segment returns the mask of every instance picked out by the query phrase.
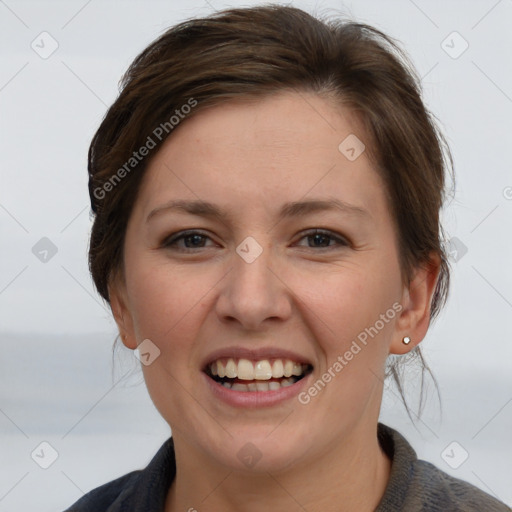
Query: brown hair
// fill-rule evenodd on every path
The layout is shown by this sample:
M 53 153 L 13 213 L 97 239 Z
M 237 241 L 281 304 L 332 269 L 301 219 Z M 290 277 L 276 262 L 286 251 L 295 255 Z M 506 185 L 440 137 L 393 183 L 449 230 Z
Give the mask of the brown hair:
M 367 152 L 385 183 L 392 217 L 396 221 L 401 268 L 407 283 L 417 265 L 428 264 L 432 250 L 441 258 L 441 268 L 431 307 L 431 320 L 437 315 L 448 295 L 449 271 L 439 214 L 445 198 L 445 172 L 453 167 L 449 149 L 432 116 L 422 103 L 420 81 L 403 51 L 390 37 L 368 25 L 338 19 L 322 21 L 297 8 L 274 5 L 265 6 L 225 10 L 204 18 L 185 21 L 169 29 L 138 55 L 122 78 L 120 95 L 107 112 L 90 145 L 88 162 L 91 208 L 95 215 L 90 241 L 89 264 L 95 285 L 104 299 L 109 301 L 108 285 L 122 268 L 124 239 L 127 223 L 146 167 L 158 148 L 172 132 L 171 117 L 183 119 L 207 107 L 231 100 L 263 96 L 287 90 L 316 93 L 334 99 L 357 114 L 366 132 Z M 132 160 L 134 152 L 148 144 L 151 137 L 152 150 L 147 158 Z M 393 376 L 403 397 L 397 366 L 392 364 L 387 372 Z M 418 346 L 413 352 L 420 357 L 423 369 L 427 369 Z

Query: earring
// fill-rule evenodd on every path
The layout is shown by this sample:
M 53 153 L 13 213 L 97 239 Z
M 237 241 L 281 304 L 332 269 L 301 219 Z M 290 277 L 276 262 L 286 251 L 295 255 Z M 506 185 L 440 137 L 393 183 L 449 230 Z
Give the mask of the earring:
M 407 345 L 411 342 L 411 338 L 409 336 L 405 336 L 402 340 L 402 343 L 406 345 Z

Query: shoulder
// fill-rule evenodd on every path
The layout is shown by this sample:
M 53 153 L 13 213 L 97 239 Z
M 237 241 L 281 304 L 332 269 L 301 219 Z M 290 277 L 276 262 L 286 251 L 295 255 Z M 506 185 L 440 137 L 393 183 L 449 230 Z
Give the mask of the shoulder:
M 413 448 L 399 432 L 385 425 L 378 423 L 378 438 L 382 449 L 392 461 L 391 471 L 387 489 L 376 512 L 395 512 L 399 511 L 416 512 L 511 512 L 511 508 L 470 483 L 451 476 L 427 461 L 419 460 Z
M 161 447 L 145 469 L 133 471 L 92 490 L 86 494 L 63 512 L 102 512 L 139 511 L 150 512 L 161 510 L 166 498 L 169 487 L 175 476 L 176 471 L 173 440 L 169 438 Z
M 133 487 L 141 472 L 141 469 L 127 474 L 92 490 L 63 512 L 106 512 L 111 505 L 127 490 Z
M 454 477 L 446 473 L 427 461 L 418 460 L 412 465 L 413 475 L 410 488 L 410 498 L 422 504 L 424 510 L 435 512 L 442 512 L 450 510 L 464 512 L 511 512 L 510 508 L 482 490 L 463 480 Z

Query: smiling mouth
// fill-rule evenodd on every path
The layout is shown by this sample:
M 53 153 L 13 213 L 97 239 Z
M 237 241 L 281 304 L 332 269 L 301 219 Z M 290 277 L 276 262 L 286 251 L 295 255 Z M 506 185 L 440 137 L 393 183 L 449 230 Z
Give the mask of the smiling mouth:
M 313 371 L 312 365 L 300 363 L 287 359 L 265 359 L 254 361 L 247 359 L 221 358 L 207 365 L 204 372 L 212 379 L 224 387 L 234 391 L 249 392 L 256 392 L 275 391 L 294 384 Z

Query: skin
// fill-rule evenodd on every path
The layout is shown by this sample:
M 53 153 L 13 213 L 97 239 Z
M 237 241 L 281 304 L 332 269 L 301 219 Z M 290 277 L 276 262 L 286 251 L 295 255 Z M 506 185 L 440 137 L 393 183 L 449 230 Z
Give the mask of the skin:
M 411 284 L 403 283 L 399 264 L 395 226 L 386 201 L 384 185 L 364 151 L 355 161 L 349 161 L 337 147 L 351 133 L 366 139 L 355 116 L 319 95 L 285 92 L 251 102 L 231 102 L 201 111 L 178 127 L 150 162 L 126 230 L 123 273 L 111 284 L 111 306 L 126 346 L 134 350 L 143 339 L 149 339 L 162 351 L 152 364 L 142 367 L 151 398 L 171 428 L 176 448 L 177 476 L 168 493 L 166 511 L 251 511 L 255 510 L 374 511 L 388 483 L 391 463 L 379 447 L 376 435 L 382 392 L 386 356 L 408 352 L 424 338 L 429 324 L 430 305 L 439 270 L 439 262 L 433 254 L 431 264 L 417 269 Z M 240 409 L 217 400 L 205 384 L 201 364 L 212 351 L 234 345 L 248 348 L 275 347 L 294 351 L 313 363 L 312 383 L 321 377 L 362 331 L 398 302 L 403 309 L 305 406 L 296 397 L 273 407 Z M 285 201 L 337 198 L 368 211 L 364 216 L 333 210 L 278 220 L 277 212 Z M 165 209 L 146 220 L 150 211 L 175 199 L 205 199 L 230 212 L 232 217 L 223 221 Z M 250 235 L 264 250 L 256 260 L 248 264 L 234 249 Z M 262 456 L 251 469 L 245 466 L 236 453 L 250 441 Z M 163 243 L 169 235 L 188 229 L 199 229 L 206 238 L 182 240 L 167 248 Z M 333 232 L 319 241 L 303 233 L 313 227 Z M 401 341 L 407 335 L 413 340 L 407 347 Z M 345 239 L 345 244 L 337 242 L 336 235 Z

